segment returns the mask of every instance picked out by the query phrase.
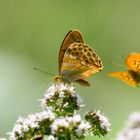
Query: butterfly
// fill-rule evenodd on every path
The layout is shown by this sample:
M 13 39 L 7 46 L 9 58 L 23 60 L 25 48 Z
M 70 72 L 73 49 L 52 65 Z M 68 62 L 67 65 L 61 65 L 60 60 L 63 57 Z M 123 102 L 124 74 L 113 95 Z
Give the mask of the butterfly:
M 70 30 L 65 37 L 60 48 L 58 59 L 58 63 L 59 75 L 54 77 L 54 80 L 58 82 L 70 83 L 75 82 L 80 84 L 84 86 L 90 86 L 90 83 L 84 79 L 94 74 L 95 73 L 102 71 L 103 67 L 102 62 L 101 60 L 93 50 L 93 49 L 88 46 L 84 41 L 81 32 L 78 30 Z
M 134 87 L 136 86 L 140 86 L 140 54 L 136 53 L 132 53 L 128 55 L 125 62 L 128 68 L 128 71 L 120 72 L 113 72 L 109 73 L 110 76 L 115 77 L 123 81 L 129 85 Z

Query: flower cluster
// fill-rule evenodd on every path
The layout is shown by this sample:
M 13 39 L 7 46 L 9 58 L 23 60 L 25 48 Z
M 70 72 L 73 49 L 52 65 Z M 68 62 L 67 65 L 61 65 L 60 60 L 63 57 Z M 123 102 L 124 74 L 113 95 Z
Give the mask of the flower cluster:
M 91 127 L 92 125 L 91 129 L 91 133 L 95 134 L 93 135 L 99 135 L 97 136 L 103 135 L 103 136 L 107 134 L 110 130 L 109 126 L 110 128 L 110 124 L 107 118 L 99 113 L 101 112 L 99 111 L 96 112 L 94 109 L 93 111 L 87 112 L 85 115 L 85 119 L 89 122 L 90 122 Z
M 49 110 L 45 111 L 39 113 L 28 115 L 28 117 L 24 118 L 23 117 L 19 117 L 19 118 L 16 122 L 15 126 L 13 128 L 12 132 L 8 133 L 10 134 L 10 140 L 18 140 L 16 139 L 24 140 L 29 139 L 33 137 L 42 137 L 42 135 L 43 133 L 48 134 L 50 133 L 50 128 L 49 126 L 51 123 L 55 118 L 55 117 L 54 113 L 51 110 L 47 109 Z M 45 125 L 46 127 L 43 126 Z
M 43 109 L 45 109 L 49 107 L 51 107 L 56 114 L 61 115 L 71 115 L 76 111 L 74 110 L 79 110 L 80 108 L 84 106 L 83 101 L 79 95 L 77 94 L 76 93 L 74 87 L 66 84 L 58 83 L 60 84 L 53 85 L 45 92 L 44 97 L 45 95 L 44 99 L 42 99 L 41 105 Z
M 74 138 L 77 139 L 77 138 L 81 138 L 85 137 L 86 133 L 88 133 L 88 132 L 91 127 L 91 125 L 87 122 L 83 121 L 80 116 L 81 115 L 76 114 L 76 115 L 69 117 L 60 117 L 56 119 L 53 123 L 51 127 L 52 131 L 52 134 L 56 137 L 61 140 L 61 139 L 66 140 L 70 140 Z
M 43 112 L 38 113 L 29 115 L 25 118 L 19 117 L 19 119 L 17 120 L 15 125 L 10 133 L 10 140 L 40 140 L 44 139 L 51 140 L 69 140 L 82 139 L 86 137 L 84 136 L 91 135 L 96 135 L 100 136 L 100 135 L 104 136 L 108 133 L 110 124 L 105 116 L 101 115 L 99 111 L 92 111 L 85 114 L 85 119 L 84 121 L 78 113 L 77 115 L 77 111 L 82 107 L 84 106 L 83 101 L 79 95 L 77 95 L 73 86 L 64 84 L 63 83 L 59 83 L 49 87 L 49 89 L 45 92 L 44 97 L 41 101 L 41 107 L 42 105 Z
M 117 140 L 140 140 L 140 112 L 136 112 L 132 113 L 129 117 L 128 120 L 125 125 L 125 127 L 122 131 L 122 132 L 119 133 L 117 137 Z

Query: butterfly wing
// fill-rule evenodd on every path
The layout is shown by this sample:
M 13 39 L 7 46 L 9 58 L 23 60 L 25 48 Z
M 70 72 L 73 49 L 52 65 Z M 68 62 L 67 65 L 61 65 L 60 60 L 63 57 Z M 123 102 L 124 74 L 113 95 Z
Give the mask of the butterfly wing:
M 81 43 L 74 43 L 69 45 L 64 55 L 60 71 L 60 75 L 64 78 L 65 81 L 69 81 L 71 82 L 76 81 L 80 79 L 84 79 L 92 75 L 97 72 L 101 71 L 103 68 L 103 67 L 102 63 L 100 59 L 96 54 L 88 45 Z
M 58 65 L 59 69 L 59 73 L 60 73 L 60 69 L 61 69 L 62 62 L 65 52 L 70 44 L 75 43 L 84 43 L 82 35 L 80 31 L 76 30 L 70 30 L 65 37 L 61 45 L 60 51 L 59 52 L 58 63 L 59 67 Z
M 83 86 L 90 86 L 91 85 L 88 81 L 81 79 L 79 79 L 75 81 L 77 83 Z
M 136 73 L 136 72 L 129 70 L 131 71 L 125 72 L 112 72 L 108 74 L 111 76 L 117 78 L 121 80 L 131 86 L 135 87 L 136 86 L 140 86 L 140 78 L 139 74 Z
M 126 65 L 127 65 L 129 69 L 134 71 L 140 73 L 140 54 L 136 53 L 131 53 L 131 55 L 130 53 L 126 59 Z

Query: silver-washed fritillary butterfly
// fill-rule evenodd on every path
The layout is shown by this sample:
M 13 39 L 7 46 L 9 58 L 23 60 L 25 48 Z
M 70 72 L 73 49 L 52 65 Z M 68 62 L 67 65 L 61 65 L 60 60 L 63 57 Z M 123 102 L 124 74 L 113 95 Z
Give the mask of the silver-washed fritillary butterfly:
M 117 78 L 123 81 L 129 85 L 131 86 L 135 86 L 133 87 L 138 86 L 139 88 L 140 84 L 140 54 L 136 53 L 132 53 L 128 55 L 125 62 L 128 68 L 128 71 L 120 72 L 112 72 L 108 74 L 111 76 Z
M 94 49 L 90 48 L 87 44 L 85 44 L 82 36 L 80 31 L 76 30 L 72 30 L 68 32 L 62 43 L 59 54 L 58 60 L 59 76 L 55 76 L 54 79 L 55 81 L 71 83 L 71 82 L 75 82 L 80 84 L 84 86 L 88 86 L 91 84 L 85 80 L 84 79 L 94 74 L 95 73 L 100 72 L 103 68 L 102 62 L 101 60 L 93 50 Z

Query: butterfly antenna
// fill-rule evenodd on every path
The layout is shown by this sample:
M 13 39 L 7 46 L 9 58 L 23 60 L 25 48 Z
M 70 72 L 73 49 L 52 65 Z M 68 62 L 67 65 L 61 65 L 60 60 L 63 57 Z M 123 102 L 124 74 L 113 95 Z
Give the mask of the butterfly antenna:
M 38 68 L 33 68 L 33 69 L 46 74 L 49 75 L 54 76 L 54 74 L 47 72 Z
M 115 63 L 112 61 L 109 62 L 109 63 L 116 66 L 125 67 L 125 66 L 121 64 Z

